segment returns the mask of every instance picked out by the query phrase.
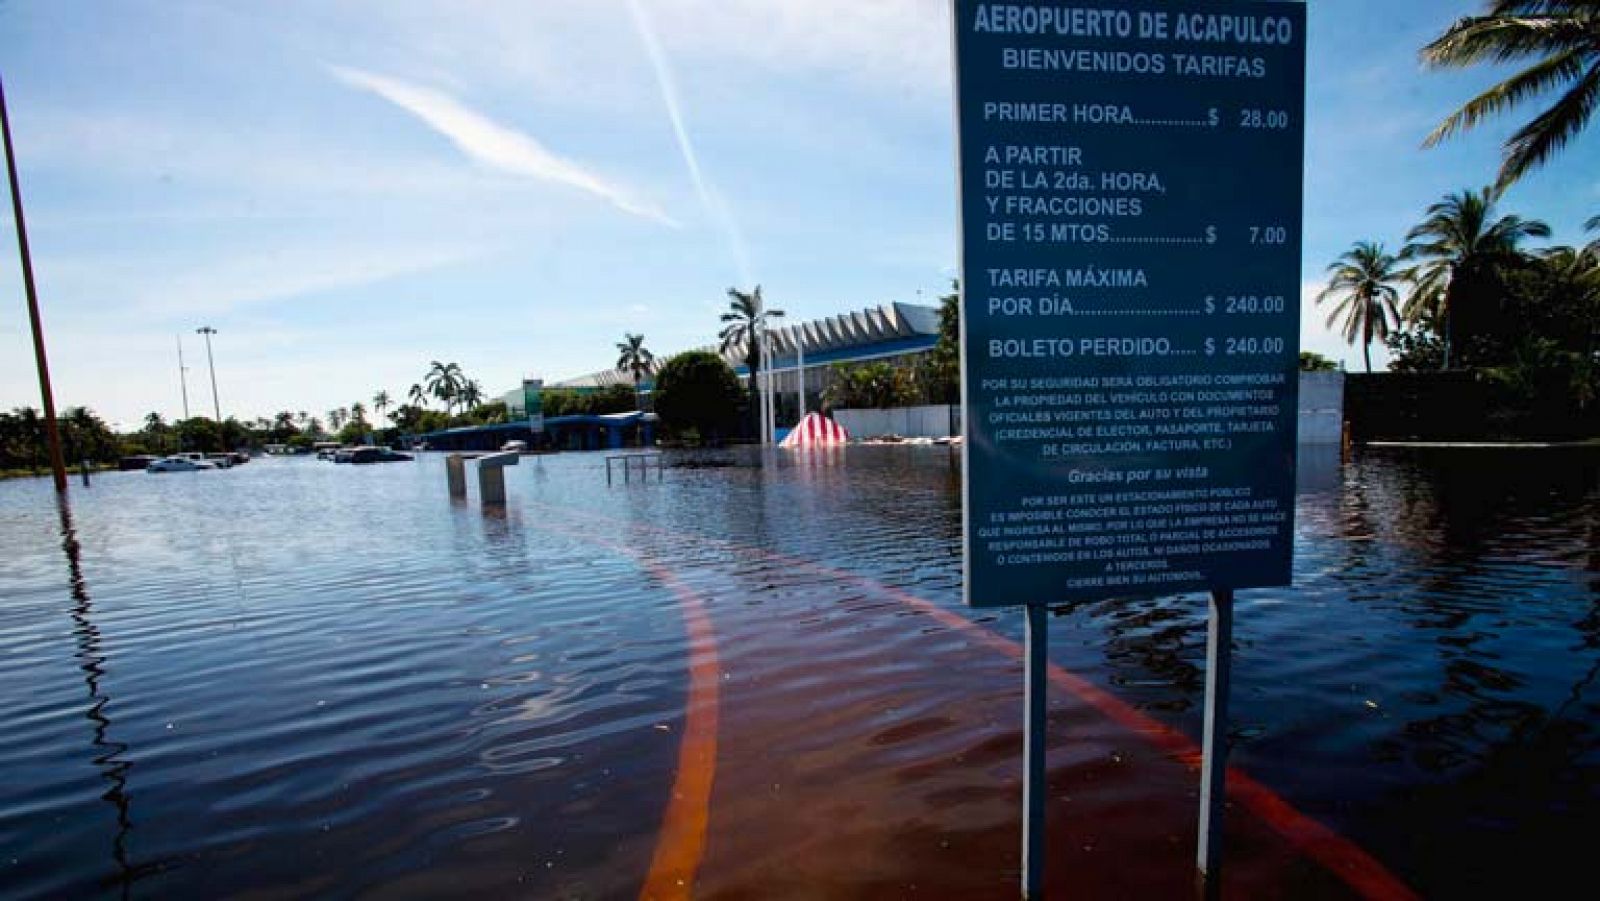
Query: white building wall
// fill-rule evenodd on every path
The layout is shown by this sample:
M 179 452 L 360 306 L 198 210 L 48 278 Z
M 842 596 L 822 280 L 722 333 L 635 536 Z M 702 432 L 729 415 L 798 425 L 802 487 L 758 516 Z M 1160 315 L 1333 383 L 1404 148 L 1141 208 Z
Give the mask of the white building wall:
M 959 421 L 953 420 L 949 404 L 875 410 L 867 409 L 842 409 L 834 411 L 834 419 L 845 427 L 853 440 L 889 435 L 905 437 L 943 437 L 952 434 L 952 425 L 959 430 Z M 1342 441 L 1344 385 L 1345 374 L 1341 372 L 1303 373 L 1299 381 L 1299 444 L 1304 445 L 1338 444 Z

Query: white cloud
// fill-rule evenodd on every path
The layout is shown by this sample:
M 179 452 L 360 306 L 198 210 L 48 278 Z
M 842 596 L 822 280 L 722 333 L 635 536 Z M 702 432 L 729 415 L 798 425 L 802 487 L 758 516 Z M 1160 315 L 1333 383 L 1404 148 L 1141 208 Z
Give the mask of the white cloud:
M 40 279 L 47 277 L 61 306 L 102 316 L 105 298 L 119 298 L 118 311 L 136 319 L 193 314 L 219 315 L 255 304 L 366 285 L 459 263 L 488 253 L 487 249 L 411 241 L 366 246 L 332 242 L 289 247 L 263 247 L 190 265 L 159 257 L 130 259 L 93 256 L 39 260 Z
M 665 107 L 672 125 L 676 141 L 703 207 L 724 233 L 740 279 L 740 284 L 748 285 L 754 283 L 746 240 L 729 204 L 704 173 L 687 127 L 674 76 L 651 21 L 637 0 L 630 0 L 629 6 L 637 32 L 647 51 Z
M 330 71 L 342 82 L 371 92 L 407 111 L 450 140 L 463 153 L 486 167 L 513 175 L 568 185 L 604 199 L 622 211 L 676 227 L 677 223 L 657 208 L 630 196 L 628 192 L 573 162 L 556 155 L 531 136 L 500 124 L 440 92 L 356 69 L 330 66 Z

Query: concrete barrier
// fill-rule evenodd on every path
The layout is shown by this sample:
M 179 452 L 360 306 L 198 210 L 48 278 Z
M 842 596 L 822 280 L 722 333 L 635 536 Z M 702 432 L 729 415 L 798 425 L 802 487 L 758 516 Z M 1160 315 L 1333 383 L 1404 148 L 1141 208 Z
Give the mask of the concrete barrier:
M 1298 428 L 1298 443 L 1302 445 L 1339 445 L 1343 435 L 1345 374 L 1341 372 L 1301 372 L 1299 380 Z
M 480 497 L 480 502 L 484 504 L 504 504 L 506 500 L 504 467 L 518 465 L 520 454 L 516 452 L 505 452 L 486 455 L 478 458 L 478 466 Z
M 464 468 L 465 458 L 459 454 L 450 454 L 445 458 L 448 490 L 450 497 L 466 498 L 466 482 Z

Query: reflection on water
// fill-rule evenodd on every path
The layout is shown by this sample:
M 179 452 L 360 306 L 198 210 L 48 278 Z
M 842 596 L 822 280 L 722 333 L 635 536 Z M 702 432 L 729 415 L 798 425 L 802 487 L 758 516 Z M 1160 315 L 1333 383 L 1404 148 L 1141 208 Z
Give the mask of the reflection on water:
M 116 827 L 111 843 L 111 857 L 115 864 L 115 882 L 124 898 L 128 897 L 132 874 L 128 853 L 128 839 L 132 829 L 131 802 L 128 792 L 128 773 L 133 764 L 123 757 L 129 750 L 127 745 L 110 739 L 112 724 L 107 707 L 111 700 L 102 687 L 108 659 L 101 649 L 101 634 L 91 619 L 92 604 L 82 570 L 81 551 L 72 522 L 69 495 L 56 496 L 60 524 L 61 546 L 67 560 L 69 579 L 69 593 L 73 602 L 71 614 L 78 643 L 77 656 L 87 690 L 89 705 L 84 714 L 92 725 L 93 764 L 100 769 L 109 787 L 101 797 L 114 808 Z
M 272 459 L 223 473 L 106 476 L 53 510 L 48 483 L 0 483 L 0 701 L 9 713 L 0 749 L 0 881 L 17 897 L 400 893 L 628 897 L 643 884 L 675 772 L 687 685 L 686 629 L 675 599 L 651 573 L 662 566 L 706 604 L 724 665 L 722 739 L 703 887 L 739 896 L 735 859 L 801 894 L 906 894 L 905 867 L 984 897 L 1011 892 L 1016 674 L 1012 662 L 843 572 L 902 590 L 1016 640 L 1020 616 L 960 607 L 959 458 L 944 448 L 885 447 L 806 455 L 747 452 L 669 458 L 665 479 L 606 485 L 602 455 L 555 455 L 507 470 L 508 504 L 487 509 L 446 497 L 442 461 L 360 468 Z M 1351 837 L 1428 895 L 1523 894 L 1585 875 L 1583 839 L 1600 832 L 1600 455 L 1590 452 L 1338 452 L 1304 449 L 1299 460 L 1295 587 L 1239 593 L 1231 760 L 1305 812 Z M 1177 729 L 1198 735 L 1205 640 L 1204 597 L 1088 602 L 1056 611 L 1051 659 Z M 1060 794 L 1101 812 L 1094 841 L 1062 849 L 1085 869 L 1118 849 L 1182 861 L 1191 776 L 1124 781 L 1136 748 L 1085 713 L 1056 711 Z M 795 851 L 832 833 L 825 866 Z M 884 810 L 899 811 L 878 834 L 865 827 Z M 1089 880 L 1110 893 L 1155 888 Z

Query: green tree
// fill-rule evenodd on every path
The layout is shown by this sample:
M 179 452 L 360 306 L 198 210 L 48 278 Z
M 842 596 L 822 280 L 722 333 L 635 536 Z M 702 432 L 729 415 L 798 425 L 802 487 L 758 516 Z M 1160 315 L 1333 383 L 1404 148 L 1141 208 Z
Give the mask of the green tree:
M 831 368 L 831 380 L 822 397 L 824 404 L 831 409 L 883 409 L 910 405 L 914 401 L 915 393 L 910 371 L 884 361 L 853 364 L 834 364 Z
M 179 436 L 180 446 L 189 451 L 212 452 L 219 452 L 225 449 L 221 425 L 204 416 L 195 416 L 174 424 Z
M 1444 346 L 1443 369 L 1451 366 L 1453 349 L 1460 347 L 1460 337 L 1485 333 L 1498 318 L 1498 271 L 1521 261 L 1520 243 L 1531 237 L 1549 237 L 1550 229 L 1544 222 L 1508 215 L 1496 219 L 1492 192 L 1467 190 L 1448 195 L 1428 208 L 1426 219 L 1408 232 L 1401 258 L 1418 262 L 1406 274 L 1413 286 L 1404 309 L 1406 320 L 1427 322 L 1442 335 Z
M 409 388 L 408 397 L 414 407 L 421 409 L 426 407 L 428 398 L 428 393 L 421 384 L 415 383 Z
M 1333 360 L 1319 353 L 1308 351 L 1301 351 L 1299 355 L 1299 370 L 1303 372 L 1331 372 L 1339 370 L 1338 364 Z
M 446 364 L 436 360 L 430 362 L 430 368 L 425 379 L 425 384 L 429 393 L 444 404 L 447 414 L 452 412 L 459 399 L 465 381 L 460 366 L 453 362 Z
M 1600 232 L 1600 214 L 1591 218 L 1586 222 L 1584 227 L 1586 231 Z M 1598 237 L 1586 246 L 1585 251 L 1597 257 L 1600 257 L 1600 237 Z
M 761 288 L 758 284 L 752 292 L 742 292 L 735 288 L 728 288 L 729 308 L 719 319 L 725 324 L 719 333 L 721 351 L 725 354 L 731 351 L 742 349 L 749 380 L 750 413 L 757 432 L 760 433 L 759 414 L 759 391 L 758 378 L 761 357 L 760 340 L 770 327 L 770 320 L 783 317 L 783 311 L 765 309 Z
M 372 407 L 376 415 L 381 419 L 385 414 L 385 412 L 393 406 L 391 397 L 387 391 L 381 389 L 374 394 L 372 401 Z
M 273 418 L 270 428 L 269 436 L 272 443 L 286 444 L 299 431 L 296 427 L 294 415 L 288 411 L 279 411 Z
M 1398 309 L 1399 293 L 1395 285 L 1402 277 L 1399 258 L 1386 252 L 1382 244 L 1375 242 L 1358 242 L 1328 267 L 1329 285 L 1315 297 L 1318 304 L 1326 300 L 1336 301 L 1326 320 L 1329 328 L 1337 327 L 1349 345 L 1361 341 L 1366 371 L 1372 372 L 1370 349 L 1374 340 L 1386 341 L 1391 331 L 1399 326 L 1400 314 Z
M 153 411 L 144 416 L 144 424 L 143 433 L 146 446 L 154 453 L 161 454 L 166 452 L 167 436 L 170 430 L 160 414 Z
M 475 409 L 482 403 L 484 396 L 480 382 L 475 379 L 464 379 L 458 391 L 458 399 L 463 412 Z
M 616 365 L 617 369 L 629 372 L 632 378 L 636 397 L 636 405 L 643 406 L 638 404 L 637 397 L 643 377 L 649 373 L 654 363 L 654 356 L 644 345 L 644 336 L 625 332 L 625 340 L 616 344 L 619 354 Z
M 0 414 L 0 467 L 11 469 L 27 469 L 36 471 L 47 465 L 43 419 L 37 410 L 31 407 L 20 407 L 7 414 Z
M 957 403 L 960 397 L 960 281 L 952 280 L 951 293 L 941 296 L 939 306 L 939 335 L 936 345 L 929 354 L 925 378 L 929 402 L 937 403 Z
M 1600 5 L 1593 0 L 1487 0 L 1483 14 L 1459 19 L 1420 52 L 1424 63 L 1432 68 L 1455 68 L 1529 61 L 1528 66 L 1474 98 L 1448 117 L 1427 138 L 1424 146 L 1431 146 L 1551 91 L 1564 90 L 1554 102 L 1510 136 L 1504 147 L 1502 164 L 1495 187 L 1496 194 L 1544 163 L 1585 129 L 1600 99 Z
M 482 425 L 503 423 L 508 421 L 508 410 L 504 401 L 496 400 L 478 404 L 467 415 L 470 421 L 474 424 Z
M 703 439 L 718 443 L 737 420 L 741 389 L 736 375 L 719 355 L 703 351 L 691 351 L 669 358 L 657 374 L 655 391 L 656 411 L 665 428 L 682 437 L 690 428 Z
M 366 426 L 366 408 L 361 402 L 357 401 L 350 406 L 349 410 L 351 420 Z
M 420 428 L 423 415 L 426 411 L 424 407 L 413 404 L 404 404 L 395 408 L 390 417 L 396 428 L 405 433 L 415 433 L 424 430 Z

